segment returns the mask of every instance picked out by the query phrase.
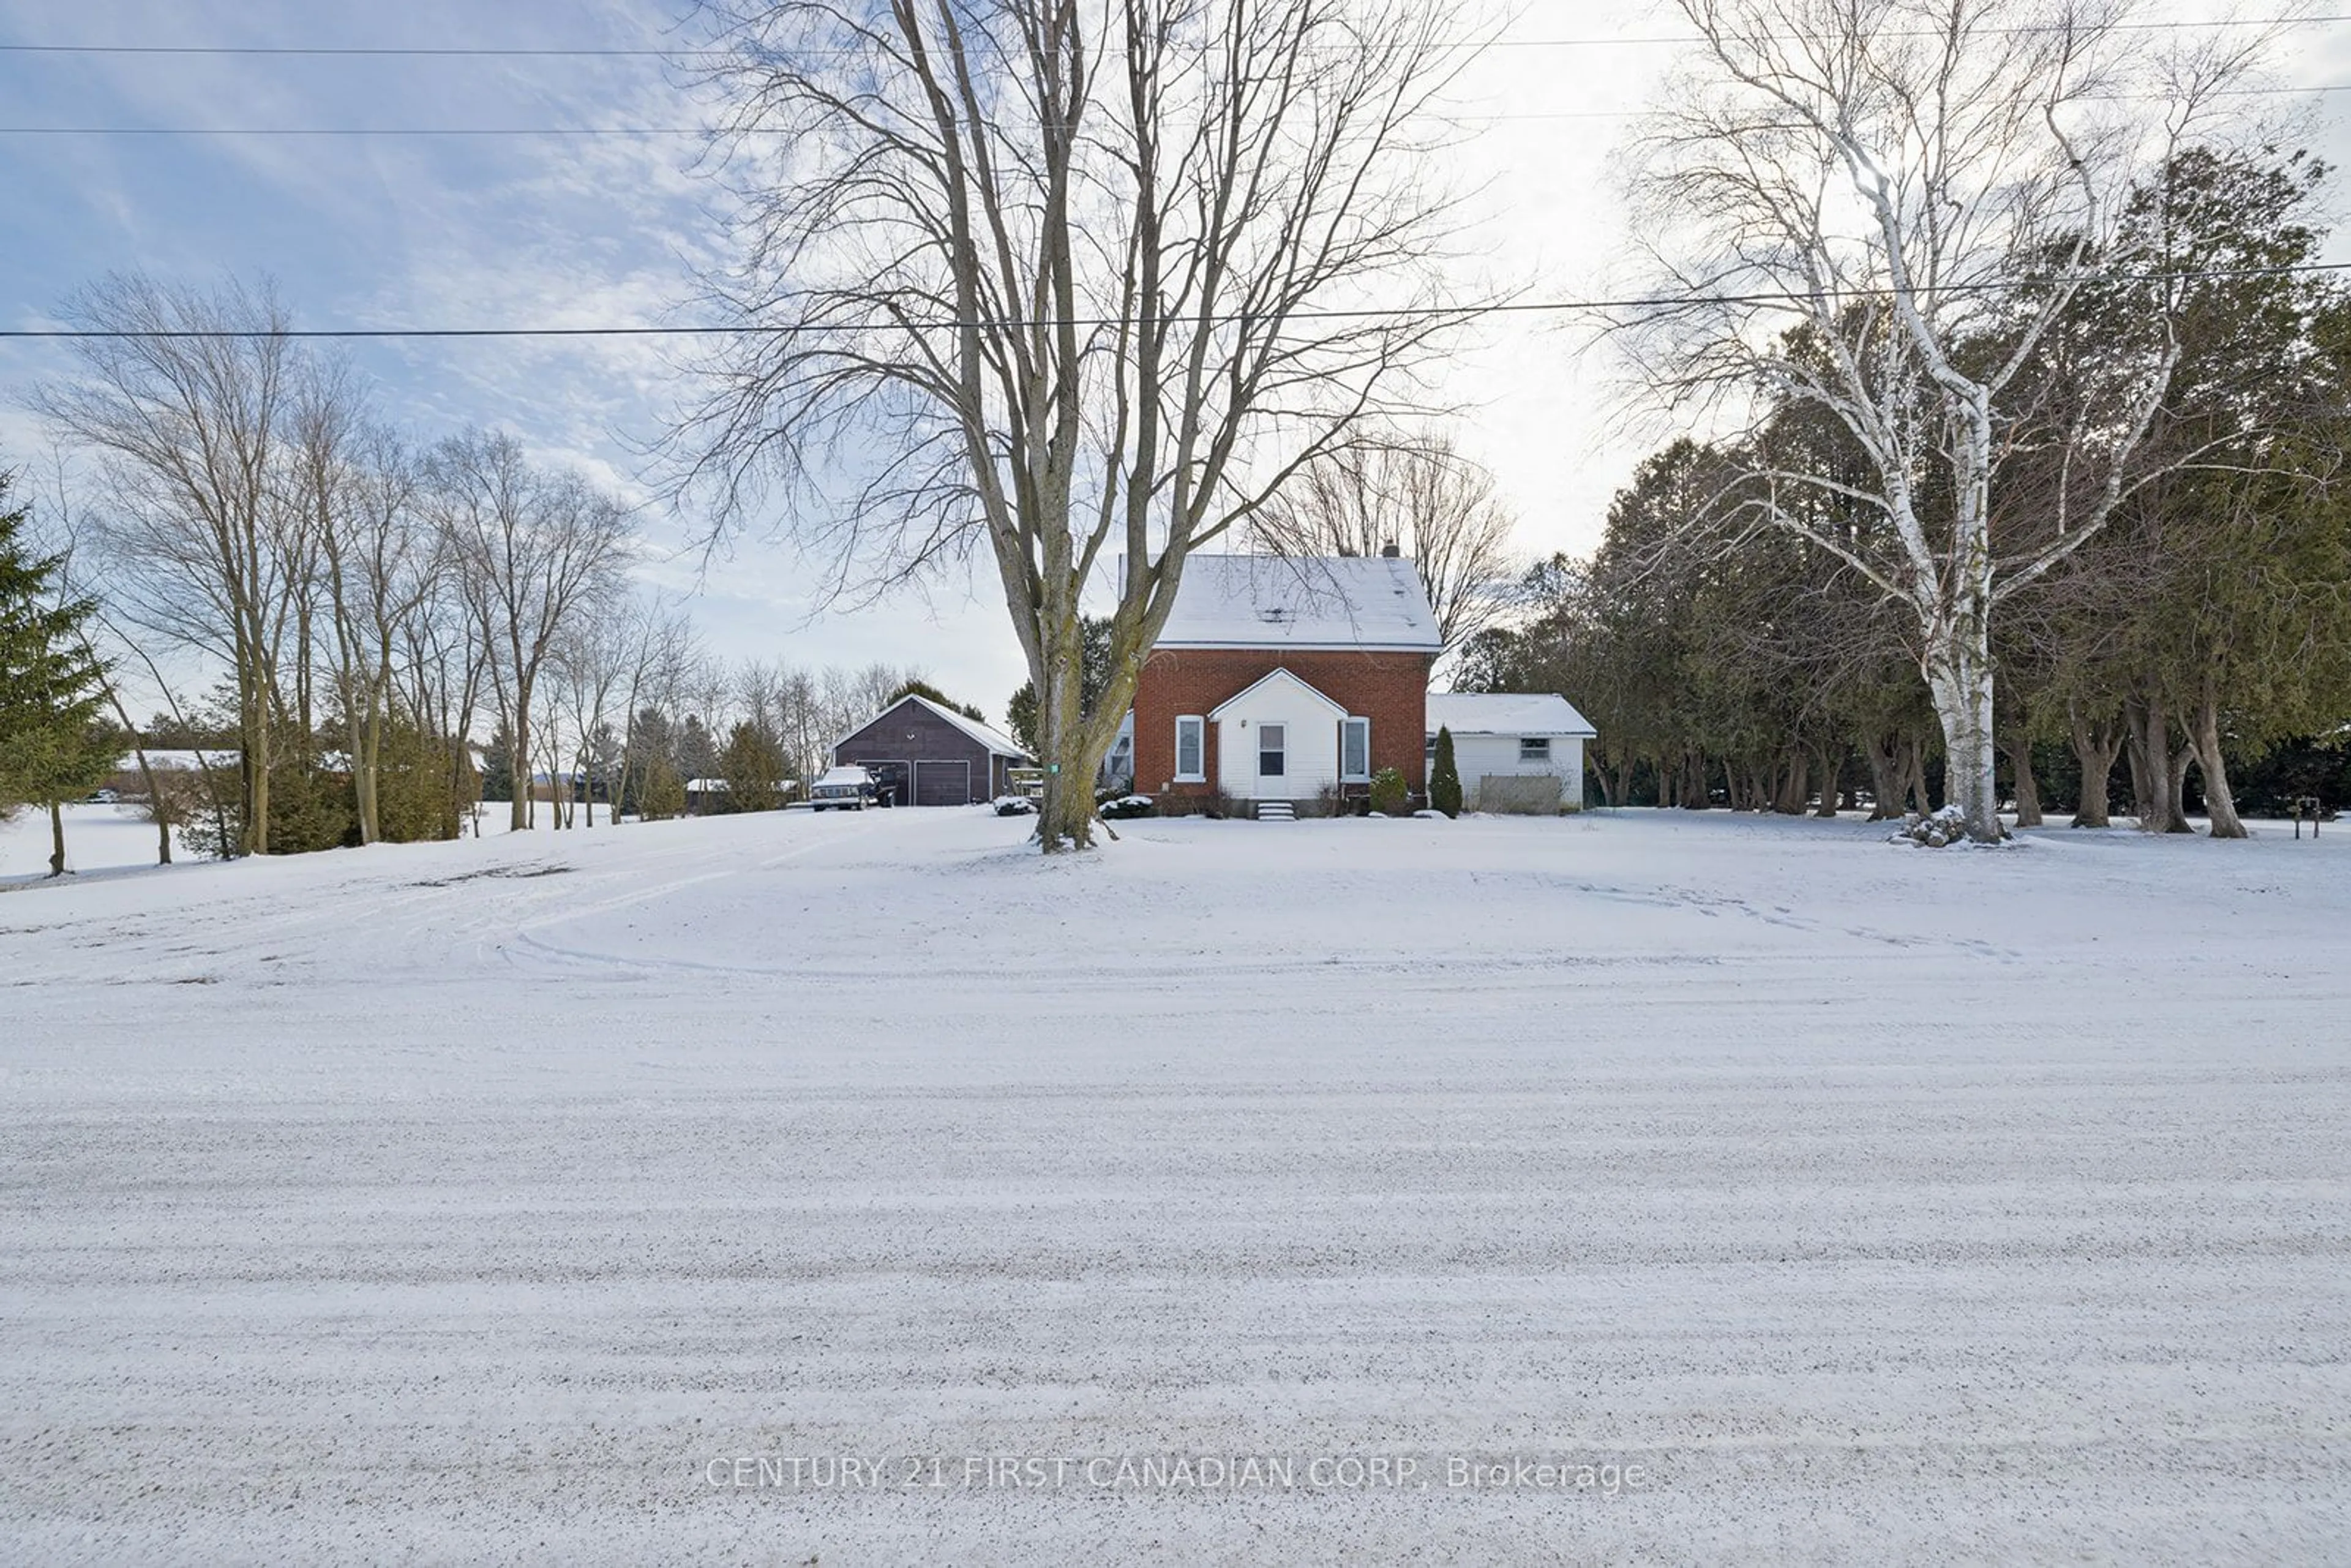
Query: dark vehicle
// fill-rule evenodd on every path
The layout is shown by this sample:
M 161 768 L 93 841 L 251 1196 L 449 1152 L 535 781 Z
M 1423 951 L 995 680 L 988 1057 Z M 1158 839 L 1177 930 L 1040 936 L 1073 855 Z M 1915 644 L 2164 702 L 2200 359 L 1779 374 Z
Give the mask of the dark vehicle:
M 810 792 L 811 809 L 820 811 L 829 809 L 862 810 L 881 803 L 877 782 L 872 774 L 862 766 L 841 765 L 831 768 L 816 781 Z

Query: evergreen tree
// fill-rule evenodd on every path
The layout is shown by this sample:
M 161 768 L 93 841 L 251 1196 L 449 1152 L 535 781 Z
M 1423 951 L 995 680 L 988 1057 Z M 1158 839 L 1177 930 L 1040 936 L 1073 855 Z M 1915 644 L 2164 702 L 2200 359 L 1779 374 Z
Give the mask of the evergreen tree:
M 682 779 L 690 781 L 713 777 L 717 773 L 716 750 L 709 732 L 696 715 L 688 714 L 678 731 L 674 765 Z
M 989 722 L 985 712 L 975 706 L 956 702 L 933 685 L 920 679 L 909 679 L 901 685 L 883 706 L 886 709 L 910 695 L 919 696 L 982 725 Z
M 505 727 L 501 725 L 495 729 L 489 742 L 484 749 L 481 771 L 481 799 L 485 800 L 509 801 L 513 799 L 514 777 L 511 759 L 512 745 Z
M 58 592 L 61 558 L 34 556 L 25 535 L 26 511 L 20 507 L 0 511 L 0 811 L 29 803 L 47 806 L 52 828 L 51 875 L 62 875 L 66 859 L 62 802 L 86 794 L 101 783 L 120 754 L 120 739 L 97 718 L 105 699 L 102 669 L 89 657 L 84 626 L 97 608 L 90 599 L 66 599 Z M 4 507 L 11 476 L 0 472 L 0 507 Z
M 656 706 L 642 706 L 630 722 L 624 747 L 625 759 L 618 809 L 623 816 L 632 814 L 647 820 L 659 816 L 674 815 L 683 810 L 684 796 L 673 759 L 676 746 L 676 733 L 664 714 Z M 647 803 L 658 768 L 675 789 L 676 803 L 674 808 L 657 809 Z
M 1462 810 L 1463 791 L 1456 760 L 1454 741 L 1448 727 L 1441 726 L 1437 735 L 1428 789 L 1430 806 L 1449 819 L 1458 817 Z
M 665 755 L 654 753 L 643 771 L 634 807 L 643 821 L 651 821 L 679 816 L 685 811 L 686 799 L 684 784 L 674 765 Z
M 754 726 L 739 722 L 733 729 L 720 761 L 721 774 L 727 783 L 728 810 L 738 811 L 766 811 L 782 807 L 785 764 L 780 750 Z
M 378 762 L 378 830 L 384 842 L 454 840 L 460 830 L 460 806 L 450 788 L 451 742 L 413 721 L 396 703 L 386 711 Z
M 1081 629 L 1081 719 L 1092 716 L 1111 681 L 1112 622 L 1110 616 L 1083 616 Z M 1037 734 L 1038 701 L 1033 682 L 1025 682 L 1008 698 L 1007 711 L 1008 732 L 1019 744 L 1032 753 L 1039 751 Z

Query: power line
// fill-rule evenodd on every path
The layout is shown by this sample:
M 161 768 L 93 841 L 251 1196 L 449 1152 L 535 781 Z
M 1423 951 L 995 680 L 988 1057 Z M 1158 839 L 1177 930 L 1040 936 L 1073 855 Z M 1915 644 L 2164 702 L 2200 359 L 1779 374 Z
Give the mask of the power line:
M 654 138 L 795 134 L 785 127 L 653 126 L 493 127 L 243 127 L 42 126 L 0 126 L 0 136 L 342 138 L 371 137 L 478 139 L 514 138 Z M 1630 110 L 1435 113 L 1428 117 L 1435 122 L 1468 125 L 1506 122 L 1633 119 L 1649 111 Z M 2351 91 L 2351 83 L 2327 83 L 2306 86 L 2225 89 L 2223 96 L 2288 97 Z M 2129 95 L 2136 100 L 2162 101 L 2149 95 Z
M 493 127 L 358 127 L 47 126 L 0 126 L 0 137 L 175 137 L 497 139 L 502 138 L 608 138 L 622 139 L 692 138 L 796 134 L 785 127 L 653 126 Z M 1473 125 L 1509 122 L 1635 119 L 1648 110 L 1630 110 L 1432 113 L 1427 118 L 1439 124 Z M 2224 96 L 2290 97 L 2351 91 L 2351 82 L 2307 86 L 2226 89 Z M 2132 95 L 2134 100 L 2163 101 L 2149 95 Z
M 784 337 L 841 330 L 831 324 L 789 323 L 775 325 L 627 325 L 562 327 L 105 329 L 68 328 L 0 329 L 0 340 L 355 340 L 562 339 L 749 336 Z M 1584 313 L 1642 308 L 1812 303 L 1885 297 L 1886 289 L 1855 288 L 1646 296 L 1609 299 L 1519 301 L 1461 307 L 1437 306 L 1289 311 L 1285 319 L 1426 319 L 1455 317 L 1466 320 L 1503 314 Z M 2209 268 L 2120 275 L 2093 280 L 2109 283 L 2166 283 L 2210 279 L 2318 275 L 2351 271 L 2351 261 L 2232 268 Z M 968 323 L 953 319 L 883 324 L 901 330 L 955 330 L 972 324 L 992 329 L 1050 327 L 1101 328 L 1125 324 L 1119 318 L 1011 319 Z M 2031 277 L 1946 286 L 1924 292 L 1949 295 L 2017 289 L 2062 281 L 2052 277 Z M 1211 326 L 1250 320 L 1244 315 L 1223 313 L 1207 318 Z
M 317 46 L 291 45 L 246 46 L 211 45 L 0 43 L 0 54 L 43 55 L 321 58 L 635 58 L 674 60 L 737 58 L 735 51 L 698 47 L 671 48 L 635 47 Z M 1437 44 L 1441 48 L 1544 48 L 1672 46 L 1706 42 L 1698 34 L 1656 34 L 1463 40 Z M 2351 13 L 2303 16 L 2239 17 L 2203 22 L 2172 20 L 2116 23 L 2103 30 L 2141 32 L 2286 27 L 2331 25 L 2351 21 Z M 2026 36 L 2066 30 L 2070 24 L 2026 24 L 1978 29 L 1979 36 Z M 1930 37 L 1942 36 L 1941 30 L 1905 29 L 1878 34 L 1887 37 Z M 862 51 L 827 50 L 811 53 L 850 55 Z

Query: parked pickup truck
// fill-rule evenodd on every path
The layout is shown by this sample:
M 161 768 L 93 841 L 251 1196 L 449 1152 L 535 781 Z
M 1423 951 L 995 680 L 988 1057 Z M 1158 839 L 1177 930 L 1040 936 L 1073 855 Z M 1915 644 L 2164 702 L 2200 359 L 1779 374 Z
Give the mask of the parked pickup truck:
M 867 768 L 854 765 L 841 765 L 830 768 L 815 782 L 810 792 L 810 809 L 820 811 L 831 808 L 861 810 L 877 801 L 878 781 Z

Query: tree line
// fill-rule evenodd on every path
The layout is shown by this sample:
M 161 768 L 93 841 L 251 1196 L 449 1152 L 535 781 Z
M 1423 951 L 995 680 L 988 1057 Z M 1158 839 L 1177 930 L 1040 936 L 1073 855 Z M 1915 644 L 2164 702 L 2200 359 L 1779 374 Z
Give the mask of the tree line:
M 90 287 L 71 305 L 81 371 L 31 393 L 59 443 L 41 484 L 0 466 L 0 810 L 34 802 L 50 810 L 56 872 L 66 864 L 64 804 L 123 774 L 157 821 L 159 859 L 182 846 L 222 857 L 456 836 L 476 823 L 481 800 L 503 801 L 510 828 L 577 827 L 700 810 L 764 810 L 822 770 L 837 737 L 910 690 L 980 718 L 906 667 L 805 670 L 711 655 L 681 605 L 633 581 L 641 548 L 630 505 L 580 470 L 533 458 L 511 434 L 477 428 L 426 444 L 398 428 L 348 363 L 305 349 L 271 289 L 231 281 L 206 290 L 121 275 Z M 153 689 L 165 705 L 142 725 L 131 719 L 131 695 Z M 190 695 L 173 672 L 220 670 L 218 684 Z
M 1656 270 L 1654 291 L 1614 323 L 1649 398 L 1697 433 L 1656 455 L 1617 502 L 1595 559 L 1542 574 L 1530 626 L 1485 648 L 1484 679 L 1545 669 L 1598 711 L 1608 789 L 1689 803 L 1827 807 L 1857 757 L 1881 810 L 1944 799 L 1978 841 L 2002 837 L 2002 783 L 2026 822 L 2038 819 L 2043 742 L 2062 742 L 2078 766 L 2078 820 L 2105 821 L 2118 758 L 2143 821 L 2181 828 L 2191 771 L 2218 834 L 2241 833 L 2229 772 L 2283 735 L 2323 732 L 2343 715 L 2342 295 L 2325 277 L 2314 199 L 2325 172 L 2251 117 L 2246 89 L 2276 38 L 2276 26 L 2141 28 L 2131 5 L 2081 7 L 2058 0 L 1677 0 L 1697 37 L 1626 158 L 1641 246 Z
M 989 722 L 980 709 L 956 701 L 928 682 L 921 669 L 876 663 L 853 670 L 834 666 L 810 670 L 755 659 L 731 663 L 705 655 L 659 664 L 651 681 L 633 685 L 611 711 L 590 704 L 574 708 L 566 733 L 580 737 L 569 770 L 547 788 L 556 827 L 593 826 L 597 803 L 605 803 L 610 821 L 623 814 L 646 819 L 775 810 L 798 798 L 831 765 L 832 747 L 844 736 L 910 694 L 920 695 L 981 723 Z M 513 792 L 513 775 L 496 764 L 500 749 L 494 742 L 483 786 L 486 799 L 507 799 Z
M 68 308 L 79 368 L 31 393 L 59 444 L 46 531 L 56 545 L 51 595 L 77 607 L 75 637 L 106 656 L 93 661 L 155 808 L 214 852 L 237 855 L 453 834 L 478 794 L 469 737 L 486 716 L 498 727 L 512 772 L 561 760 L 596 702 L 644 679 L 685 637 L 682 621 L 632 591 L 629 571 L 638 548 L 631 507 L 580 470 L 532 459 L 510 434 L 478 428 L 424 444 L 387 420 L 349 363 L 303 346 L 272 288 L 233 282 L 204 289 L 118 274 L 85 288 Z M 119 698 L 118 681 L 141 673 L 181 709 L 164 669 L 195 661 L 227 672 L 216 715 L 232 739 L 185 779 L 154 768 Z M 528 821 L 528 791 L 514 803 L 514 826 Z
M 2339 747 L 2351 722 L 2351 497 L 2342 482 L 2351 444 L 2351 289 L 2306 267 L 2326 238 L 2316 214 L 2326 172 L 2304 155 L 2189 149 L 2164 171 L 2165 191 L 2137 193 L 2138 210 L 2166 206 L 2175 246 L 2204 265 L 2168 302 L 2173 366 L 2136 465 L 2104 525 L 2021 585 L 1991 627 L 1998 795 L 2028 827 L 2058 804 L 2081 826 L 2105 826 L 2124 808 L 2154 831 L 2187 831 L 2190 805 L 2201 807 L 2216 837 L 2241 836 L 2240 780 L 2258 768 L 2261 804 L 2273 810 L 2342 778 Z M 1870 460 L 1852 430 L 1813 401 L 1782 397 L 1748 443 L 1677 441 L 1647 460 L 1611 507 L 1604 541 L 1588 563 L 1554 559 L 1526 578 L 1527 620 L 1472 644 L 1467 685 L 1571 691 L 1600 732 L 1592 775 L 1607 802 L 1831 812 L 1865 789 L 1879 817 L 1944 804 L 1950 758 L 1909 607 L 1858 565 L 1889 525 L 1864 488 Z M 1988 537 L 1995 554 L 2045 548 L 2070 498 L 2071 428 L 2092 417 L 2067 401 L 2148 330 L 2141 289 L 2093 282 L 2044 336 L 2027 369 L 2043 400 L 2010 428 L 1991 473 Z M 1802 507 L 1802 528 L 1754 526 L 1765 511 Z M 2008 352 L 1994 341 L 1970 346 L 1970 363 Z M 1931 518 L 1951 497 L 1929 491 L 1917 505 Z M 1819 479 L 1798 499 L 1786 494 L 1792 474 Z

